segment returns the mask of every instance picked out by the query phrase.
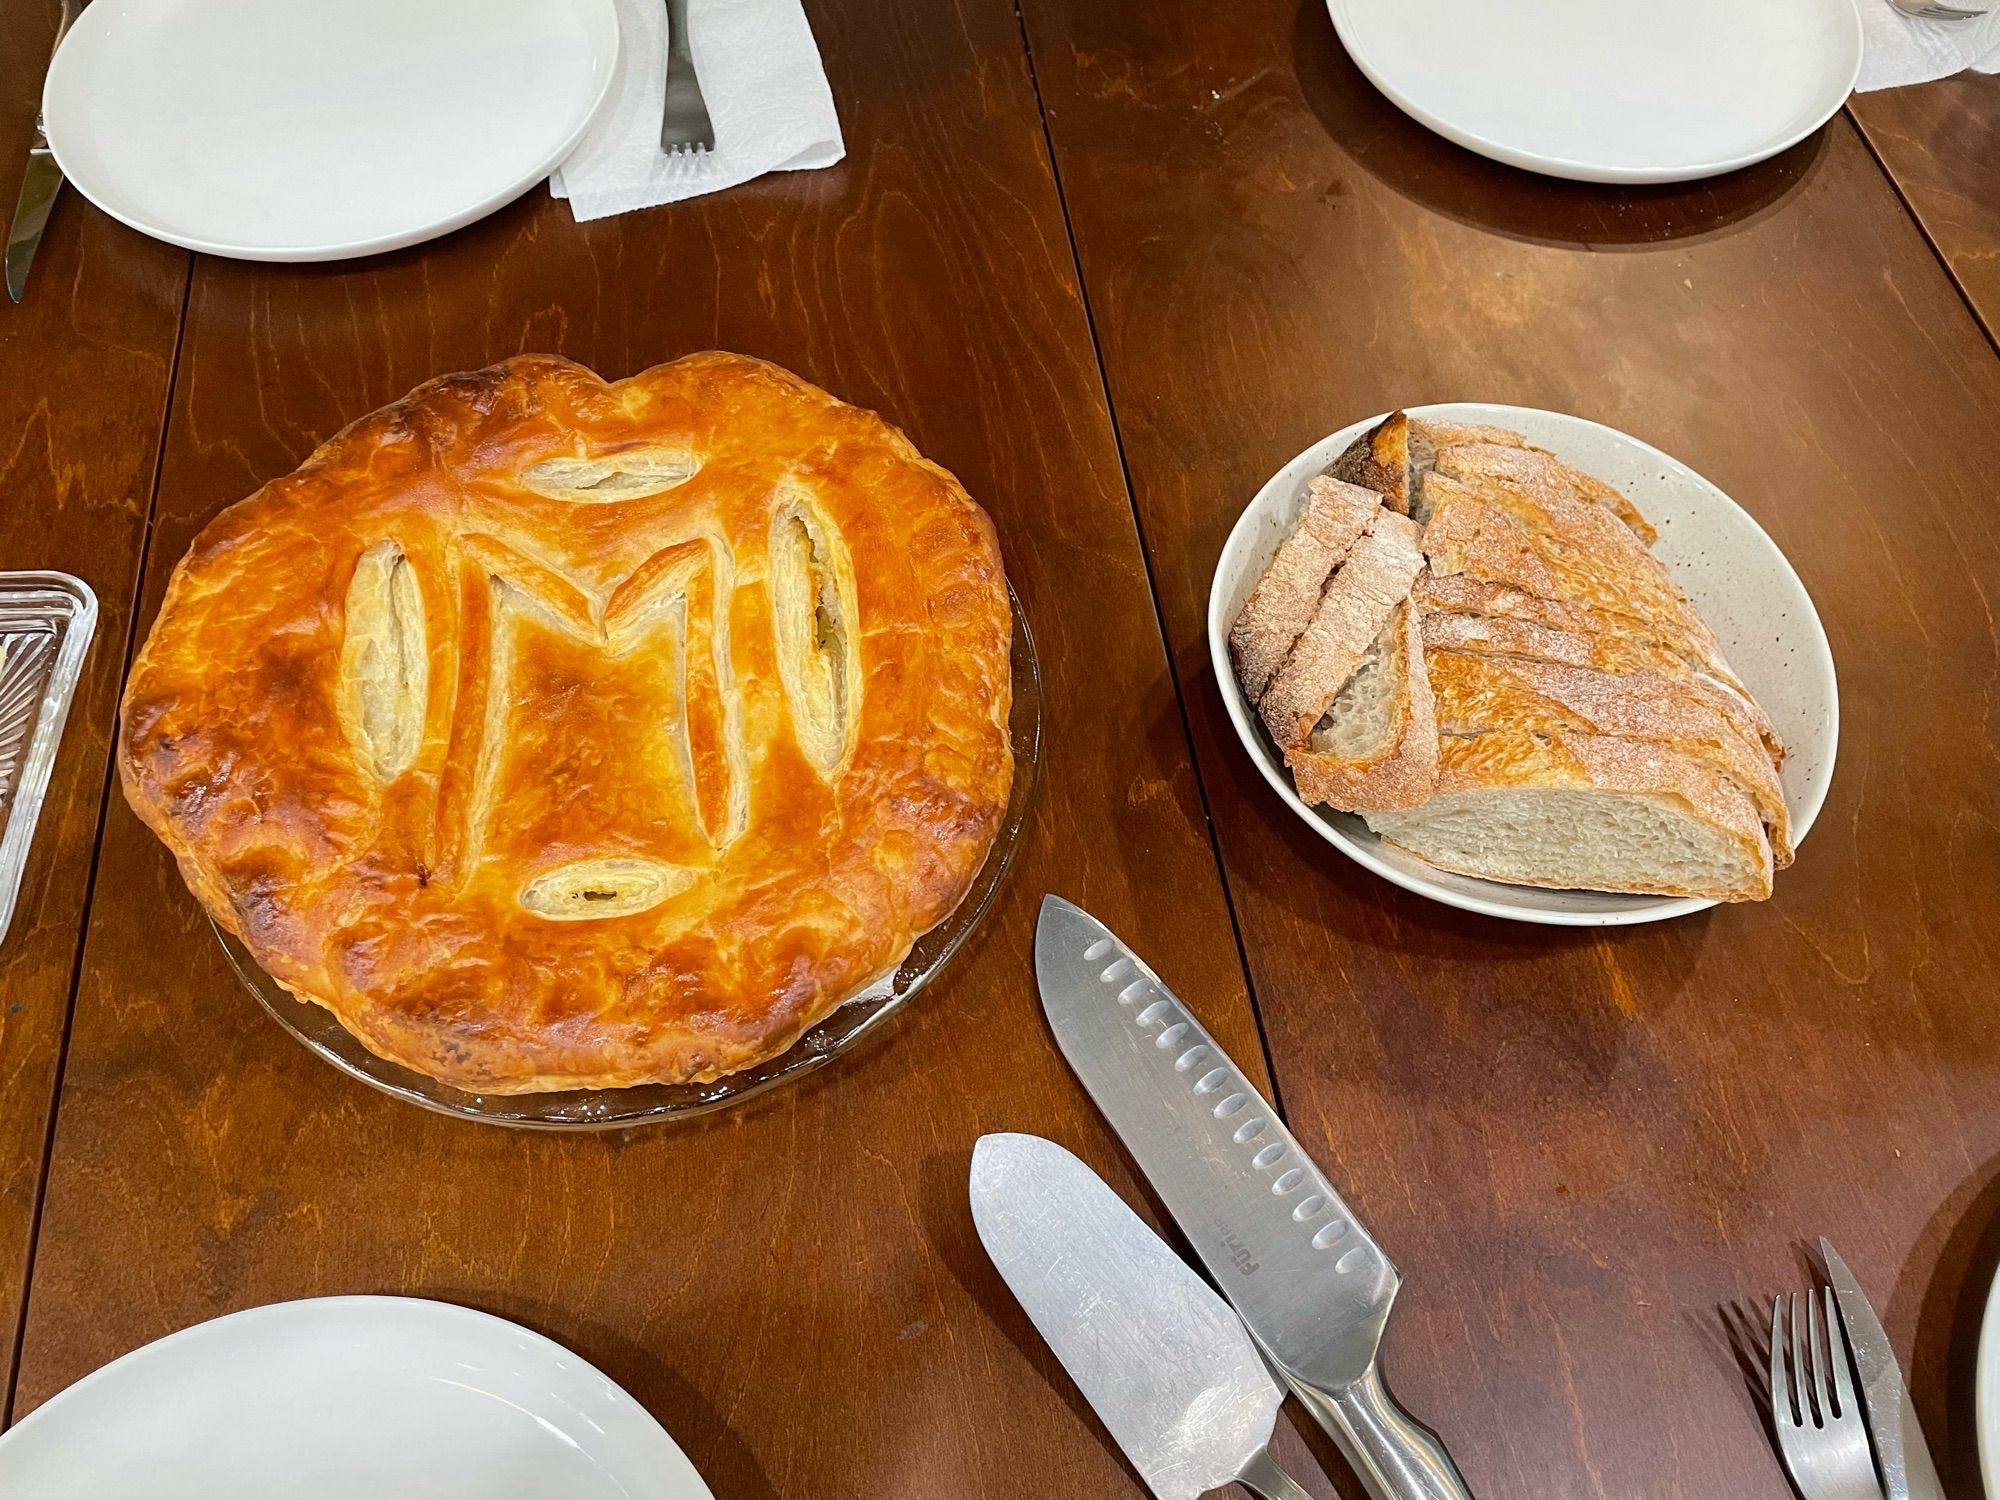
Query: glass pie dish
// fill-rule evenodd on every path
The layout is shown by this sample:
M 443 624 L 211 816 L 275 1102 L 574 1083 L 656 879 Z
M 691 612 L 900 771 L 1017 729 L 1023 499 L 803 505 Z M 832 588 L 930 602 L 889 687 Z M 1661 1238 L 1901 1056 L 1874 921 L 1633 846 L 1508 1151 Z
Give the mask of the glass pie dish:
M 7 933 L 72 698 L 95 629 L 98 607 L 94 592 L 80 579 L 57 571 L 0 572 L 0 942 Z
M 1039 663 L 1024 611 L 1009 586 L 1013 631 L 1010 732 L 1015 765 L 1009 800 L 986 858 L 960 903 L 943 921 L 920 936 L 895 972 L 843 1003 L 780 1055 L 710 1082 L 485 1096 L 458 1090 L 373 1054 L 324 1007 L 295 998 L 262 970 L 237 938 L 211 923 L 234 972 L 267 1012 L 302 1044 L 341 1071 L 398 1098 L 440 1113 L 521 1129 L 620 1129 L 709 1113 L 818 1071 L 871 1036 L 944 970 L 989 910 L 1016 853 L 1040 770 L 1042 709 Z

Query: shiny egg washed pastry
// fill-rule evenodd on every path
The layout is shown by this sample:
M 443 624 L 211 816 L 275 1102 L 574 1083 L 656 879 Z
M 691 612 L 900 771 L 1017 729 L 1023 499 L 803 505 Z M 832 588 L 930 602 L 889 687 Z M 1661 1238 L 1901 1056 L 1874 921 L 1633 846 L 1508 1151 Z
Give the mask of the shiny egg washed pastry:
M 182 560 L 126 687 L 118 765 L 128 801 L 175 854 L 190 889 L 288 991 L 330 1010 L 379 1055 L 464 1090 L 497 1093 L 708 1080 L 778 1054 L 831 1009 L 889 972 L 964 895 L 995 837 L 1010 792 L 1010 612 L 993 526 L 958 483 L 884 422 L 768 364 L 710 352 L 610 384 L 567 360 L 533 355 L 434 381 L 336 435 L 301 466 L 215 518 Z

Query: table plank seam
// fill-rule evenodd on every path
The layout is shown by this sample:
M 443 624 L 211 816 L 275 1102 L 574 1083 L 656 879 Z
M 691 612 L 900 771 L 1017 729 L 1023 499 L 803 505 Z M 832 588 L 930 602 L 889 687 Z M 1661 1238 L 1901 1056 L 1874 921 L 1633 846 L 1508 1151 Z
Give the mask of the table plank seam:
M 40 1166 L 29 1224 L 18 1311 L 4 1391 L 0 1391 L 0 1433 L 12 1426 L 16 1392 L 22 1362 L 43 1216 L 60 1113 L 67 1064 L 110 805 L 116 774 L 116 725 L 107 745 L 96 830 L 74 947 L 66 1006 L 49 1093 Z M 118 679 L 121 685 L 140 638 L 140 616 L 182 351 L 184 347 L 196 256 L 186 255 L 179 314 L 162 397 L 154 464 L 147 498 L 146 517 L 133 573 L 126 634 L 121 646 Z
M 1183 684 L 1157 580 L 1152 551 L 1137 498 L 1123 434 L 1087 282 L 1025 14 L 1017 4 L 1015 13 L 1044 143 L 1049 172 L 1061 212 L 1072 272 L 1089 337 L 1103 400 L 1155 616 L 1202 815 L 1203 826 L 1230 923 L 1231 935 L 1242 974 L 1272 1105 L 1282 1119 L 1287 1119 L 1271 1048 L 1258 997 L 1196 745 Z
M 2000 356 L 2000 330 L 1988 321 L 1973 295 L 1917 206 L 1884 157 L 1871 131 L 1854 109 L 1851 100 L 1842 111 L 1942 269 L 1964 305 L 1996 354 Z

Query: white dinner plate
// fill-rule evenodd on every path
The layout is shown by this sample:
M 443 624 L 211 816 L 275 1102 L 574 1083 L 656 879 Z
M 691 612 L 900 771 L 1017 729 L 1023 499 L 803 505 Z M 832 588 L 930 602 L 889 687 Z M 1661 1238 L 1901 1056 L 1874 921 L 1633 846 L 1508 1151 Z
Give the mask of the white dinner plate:
M 1833 658 L 1816 610 L 1796 572 L 1755 520 L 1713 484 L 1652 446 L 1594 421 L 1531 408 L 1477 402 L 1408 407 L 1410 414 L 1446 422 L 1504 426 L 1627 494 L 1660 534 L 1654 549 L 1711 627 L 1728 662 L 1762 706 L 1789 752 L 1781 774 L 1794 846 L 1802 842 L 1821 809 L 1832 774 L 1838 735 L 1838 697 Z M 1265 484 L 1233 527 L 1217 565 L 1209 598 L 1208 629 L 1214 674 L 1237 733 L 1265 779 L 1306 823 L 1349 857 L 1404 888 L 1465 910 L 1528 922 L 1575 926 L 1620 925 L 1662 920 L 1712 907 L 1715 900 L 1525 887 L 1444 872 L 1382 842 L 1358 816 L 1309 805 L 1299 797 L 1280 753 L 1237 683 L 1227 633 L 1279 543 L 1295 523 L 1307 481 L 1384 417 L 1378 414 L 1309 446 Z
M 102 210 L 149 235 L 199 251 L 255 260 L 334 260 L 406 246 L 459 228 L 509 202 L 548 174 L 576 146 L 609 88 L 620 42 L 614 0 L 99 0 L 86 7 L 49 68 L 43 105 L 51 147 L 67 179 Z
M 1975 1424 L 1980 1466 L 1987 1497 L 2000 1497 L 2000 1276 L 1996 1276 L 1985 1305 L 1975 1359 Z
M 0 1438 L 0 1494 L 47 1500 L 328 1500 L 551 1500 L 713 1500 L 710 1492 L 671 1438 L 622 1388 L 575 1354 L 518 1325 L 459 1306 L 413 1298 L 350 1296 L 275 1303 L 201 1323 L 130 1352 L 52 1398 Z
M 1335 26 L 1354 62 L 1392 102 L 1430 129 L 1473 151 L 1528 170 L 1586 181 L 1642 183 L 1699 179 L 1761 161 L 1807 137 L 1837 111 L 1853 89 L 1862 57 L 1862 30 L 1853 0 L 1365 0 L 1326 0 Z

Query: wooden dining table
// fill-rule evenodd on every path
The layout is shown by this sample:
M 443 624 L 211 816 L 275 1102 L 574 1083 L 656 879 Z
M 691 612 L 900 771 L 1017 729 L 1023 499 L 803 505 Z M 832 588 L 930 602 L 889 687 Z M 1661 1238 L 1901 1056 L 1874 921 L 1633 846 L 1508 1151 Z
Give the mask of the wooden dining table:
M 1772 1294 L 1807 1286 L 1809 1245 L 1830 1236 L 1881 1310 L 1952 1495 L 1978 1495 L 1973 1353 L 2000 1252 L 2000 112 L 2000 79 L 1970 77 L 1857 98 L 1817 134 L 1760 166 L 1685 187 L 1611 188 L 1536 178 L 1453 147 L 1396 112 L 1348 61 L 1319 0 L 807 0 L 848 145 L 841 164 L 581 226 L 541 189 L 450 238 L 368 260 L 300 267 L 189 256 L 63 198 L 20 307 L 0 307 L 0 569 L 63 568 L 92 584 L 102 612 L 0 968 L 0 1363 L 13 1422 L 121 1353 L 205 1318 L 280 1299 L 362 1292 L 432 1296 L 501 1314 L 557 1338 L 618 1380 L 673 1434 L 721 1500 L 1139 1495 L 1144 1489 L 987 1262 L 966 1207 L 968 1153 L 984 1131 L 1031 1130 L 1076 1150 L 1156 1224 L 1161 1211 L 1055 1050 L 1036 1001 L 1029 945 L 1045 891 L 1085 904 L 1130 940 L 1262 1084 L 1406 1277 L 1383 1357 L 1392 1388 L 1443 1437 L 1481 1500 L 1782 1497 L 1757 1375 Z M 866 1048 L 802 1082 L 708 1118 L 623 1133 L 529 1134 L 428 1114 L 339 1074 L 285 1035 L 245 994 L 167 852 L 126 808 L 110 766 L 120 680 L 177 561 L 200 526 L 352 420 L 436 374 L 550 350 L 616 377 L 706 347 L 766 357 L 899 424 L 989 510 L 1042 659 L 1046 755 L 1027 834 L 1000 900 L 956 965 Z M 1266 788 L 1230 732 L 1209 664 L 1203 606 L 1223 537 L 1259 484 L 1314 439 L 1392 406 L 1452 399 L 1540 406 L 1610 423 L 1675 455 L 1736 498 L 1785 550 L 1816 602 L 1840 673 L 1840 750 L 1825 811 L 1771 900 L 1625 929 L 1521 926 L 1432 904 L 1339 857 Z M 52 0 L 0 3 L 0 142 L 26 142 L 57 6 Z M 1278 1455 L 1314 1495 L 1360 1495 L 1336 1453 L 1295 1409 L 1281 1419 Z M 12 203 L 21 158 L 0 150 L 0 203 Z

